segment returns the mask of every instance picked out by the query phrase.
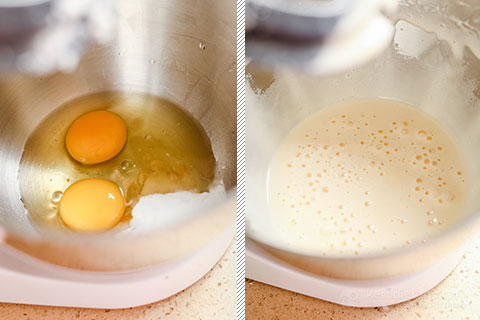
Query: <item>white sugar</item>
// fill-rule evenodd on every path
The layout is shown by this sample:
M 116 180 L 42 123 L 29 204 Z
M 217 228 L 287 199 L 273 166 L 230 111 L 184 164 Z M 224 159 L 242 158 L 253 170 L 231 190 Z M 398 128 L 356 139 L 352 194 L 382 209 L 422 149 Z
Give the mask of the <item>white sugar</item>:
M 132 210 L 132 218 L 130 222 L 130 226 L 127 230 L 134 232 L 144 232 L 159 228 L 171 226 L 203 212 L 219 203 L 226 198 L 226 193 L 223 185 L 217 185 L 208 192 L 201 193 L 197 193 L 185 191 L 163 194 L 154 194 L 141 197 L 139 201 Z

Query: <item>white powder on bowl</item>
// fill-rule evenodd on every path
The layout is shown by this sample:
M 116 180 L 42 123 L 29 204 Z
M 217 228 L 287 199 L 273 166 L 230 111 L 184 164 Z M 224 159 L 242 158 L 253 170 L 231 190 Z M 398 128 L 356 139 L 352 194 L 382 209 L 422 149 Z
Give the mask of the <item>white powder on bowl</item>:
M 197 193 L 186 191 L 163 194 L 153 194 L 141 197 L 139 201 L 132 210 L 132 217 L 128 231 L 133 232 L 144 232 L 159 228 L 171 226 L 204 211 L 226 199 L 226 192 L 223 183 L 212 188 L 209 192 Z

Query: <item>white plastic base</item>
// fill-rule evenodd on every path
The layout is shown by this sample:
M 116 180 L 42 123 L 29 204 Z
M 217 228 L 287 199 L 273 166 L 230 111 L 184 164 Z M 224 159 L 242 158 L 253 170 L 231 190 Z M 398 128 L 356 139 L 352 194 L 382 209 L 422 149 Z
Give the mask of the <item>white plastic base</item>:
M 252 241 L 247 238 L 246 243 L 246 277 L 253 280 L 327 301 L 343 305 L 357 307 L 375 307 L 392 305 L 412 299 L 430 290 L 442 281 L 455 267 L 461 259 L 464 250 L 460 250 L 433 265 L 427 269 L 410 275 L 392 278 L 369 280 L 345 280 L 322 277 L 303 271 L 284 262 L 273 256 L 261 248 Z
M 173 295 L 193 284 L 203 276 L 213 267 L 226 251 L 233 238 L 234 230 L 230 229 L 212 241 L 208 245 L 189 257 L 172 263 L 164 264 L 143 270 L 120 272 L 92 272 L 69 269 L 47 263 L 33 258 L 5 245 L 0 245 L 0 302 L 76 307 L 99 308 L 111 309 L 132 307 L 146 304 L 161 300 Z

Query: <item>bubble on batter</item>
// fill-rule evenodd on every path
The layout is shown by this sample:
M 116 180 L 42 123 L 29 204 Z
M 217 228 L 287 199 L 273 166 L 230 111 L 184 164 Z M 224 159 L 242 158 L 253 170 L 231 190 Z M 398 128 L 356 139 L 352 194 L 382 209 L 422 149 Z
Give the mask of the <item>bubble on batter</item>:
M 424 130 L 419 130 L 417 133 L 418 136 L 423 138 L 424 137 L 426 136 L 426 131 Z

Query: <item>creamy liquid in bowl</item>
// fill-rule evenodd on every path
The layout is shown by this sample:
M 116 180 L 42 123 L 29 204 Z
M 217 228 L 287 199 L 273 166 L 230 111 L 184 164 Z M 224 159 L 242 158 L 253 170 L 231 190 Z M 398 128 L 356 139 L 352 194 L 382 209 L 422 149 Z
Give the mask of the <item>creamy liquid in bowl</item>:
M 382 99 L 356 101 L 322 110 L 297 125 L 283 140 L 271 161 L 268 177 L 268 187 L 269 207 L 279 230 L 286 235 L 290 247 L 313 253 L 327 255 L 370 254 L 423 241 L 447 228 L 462 218 L 465 205 L 467 184 L 464 160 L 453 139 L 438 123 L 420 111 L 398 101 Z

